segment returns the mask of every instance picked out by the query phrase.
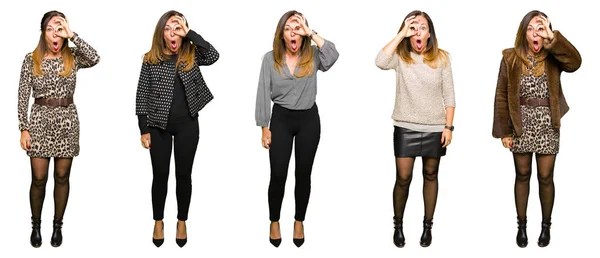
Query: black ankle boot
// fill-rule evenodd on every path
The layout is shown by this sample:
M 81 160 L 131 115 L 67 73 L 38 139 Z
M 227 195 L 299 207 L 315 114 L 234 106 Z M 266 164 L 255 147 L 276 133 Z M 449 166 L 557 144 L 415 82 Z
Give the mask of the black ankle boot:
M 424 217 L 423 226 L 423 232 L 420 240 L 420 244 L 422 247 L 426 247 L 430 246 L 432 239 L 431 229 L 433 224 L 432 219 L 425 219 Z
M 550 240 L 550 234 L 551 218 L 549 217 L 547 218 L 543 218 L 542 225 L 541 233 L 538 240 L 538 246 L 542 247 L 546 247 L 549 244 Z
M 401 217 L 400 219 L 394 216 L 394 228 L 393 241 L 396 246 L 400 248 L 405 246 L 405 237 L 403 233 L 403 222 Z
M 518 218 L 518 232 L 516 238 L 517 245 L 522 248 L 526 247 L 528 244 L 528 239 L 526 230 L 527 220 L 526 218 L 521 220 L 521 219 Z
M 51 238 L 51 245 L 54 247 L 59 247 L 62 243 L 63 239 L 62 232 L 62 227 L 63 223 L 62 220 L 54 219 L 53 224 L 53 232 Z
M 30 242 L 32 246 L 36 248 L 40 247 L 42 243 L 41 228 L 41 220 L 32 218 L 32 230 L 30 238 Z

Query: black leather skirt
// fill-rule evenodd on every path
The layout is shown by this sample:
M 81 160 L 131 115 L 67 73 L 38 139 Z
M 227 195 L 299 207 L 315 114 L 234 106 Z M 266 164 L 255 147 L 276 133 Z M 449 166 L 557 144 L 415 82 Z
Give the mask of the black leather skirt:
M 395 157 L 415 157 L 419 156 L 426 157 L 438 157 L 445 156 L 446 152 L 446 148 L 442 148 L 441 140 L 442 132 L 420 132 L 400 127 L 394 126 L 394 151 Z

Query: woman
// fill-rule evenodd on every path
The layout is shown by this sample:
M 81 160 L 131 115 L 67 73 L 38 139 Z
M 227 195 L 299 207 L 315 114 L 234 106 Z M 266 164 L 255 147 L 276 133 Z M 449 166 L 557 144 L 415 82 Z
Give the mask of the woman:
M 198 113 L 213 97 L 202 76 L 199 66 L 213 64 L 220 57 L 214 47 L 193 30 L 189 29 L 186 19 L 182 14 L 176 11 L 169 11 L 161 16 L 155 28 L 151 49 L 144 56 L 137 89 L 136 108 L 141 134 L 141 143 L 144 148 L 149 149 L 153 168 L 152 199 L 154 224 L 153 243 L 159 248 L 164 241 L 164 228 L 163 221 L 168 181 L 171 152 L 174 146 L 177 202 L 178 206 L 176 243 L 182 248 L 187 241 L 186 221 L 188 217 L 192 186 L 191 181 L 192 166 L 199 139 Z
M 79 69 L 91 67 L 97 64 L 100 58 L 96 51 L 74 32 L 70 28 L 68 21 L 63 13 L 56 11 L 46 12 L 41 21 L 41 34 L 37 46 L 34 51 L 26 55 L 22 65 L 18 94 L 18 108 L 19 128 L 21 132 L 20 145 L 30 158 L 32 181 L 30 188 L 30 203 L 32 215 L 32 230 L 30 242 L 33 247 L 40 247 L 42 243 L 41 228 L 41 214 L 45 195 L 50 159 L 54 157 L 54 197 L 55 209 L 51 245 L 56 248 L 62 244 L 62 231 L 63 219 L 69 195 L 69 177 L 73 158 L 79 155 L 79 121 L 76 107 L 73 101 L 76 83 L 76 74 Z M 28 117 L 29 100 L 32 93 L 35 100 L 31 108 L 31 116 Z M 68 47 L 68 40 L 74 43 L 75 47 Z
M 446 155 L 446 148 L 452 140 L 453 122 L 455 103 L 452 71 L 448 53 L 438 47 L 434 26 L 429 16 L 424 12 L 416 10 L 407 15 L 397 34 L 379 53 L 376 59 L 376 65 L 383 70 L 396 69 L 396 93 L 395 106 L 392 116 L 394 127 L 394 149 L 396 160 L 396 180 L 393 193 L 395 231 L 393 237 L 394 244 L 398 247 L 402 247 L 406 244 L 403 232 L 403 216 L 409 192 L 415 158 L 421 155 L 423 163 L 423 191 L 425 211 L 423 225 L 424 229 L 420 241 L 420 245 L 426 247 L 430 245 L 432 240 L 431 229 L 437 199 L 438 187 L 437 175 L 441 156 Z
M 295 173 L 296 183 L 295 191 L 296 207 L 293 241 L 296 246 L 300 247 L 304 242 L 304 231 L 303 224 L 308 204 L 311 186 L 311 173 L 314 159 L 320 138 L 320 120 L 316 103 L 317 70 L 326 71 L 330 69 L 336 61 L 339 55 L 334 44 L 326 40 L 310 29 L 307 22 L 302 14 L 296 11 L 289 11 L 282 16 L 278 23 L 273 42 L 273 50 L 268 52 L 264 55 L 259 79 L 255 114 L 256 124 L 262 128 L 262 146 L 269 150 L 271 174 L 268 194 L 270 225 L 270 242 L 277 247 L 281 244 L 281 239 L 279 223 L 280 215 L 292 146 L 295 137 L 296 169 Z M 311 40 L 315 42 L 317 46 L 311 46 Z M 271 101 L 274 103 L 271 117 Z
M 516 239 L 518 247 L 526 247 L 528 243 L 526 231 L 526 217 L 533 153 L 535 153 L 539 188 L 539 196 L 542 208 L 542 229 L 538 241 L 540 247 L 548 246 L 550 239 L 550 229 L 555 190 L 553 180 L 554 167 L 556 156 L 559 150 L 560 119 L 569 109 L 563 94 L 560 79 L 561 72 L 574 72 L 581 66 L 581 56 L 575 48 L 558 30 L 552 31 L 551 25 L 546 15 L 540 11 L 534 10 L 525 15 L 519 26 L 514 47 L 503 51 L 497 84 L 494 109 L 493 137 L 500 138 L 504 147 L 510 149 L 513 153 L 516 175 L 514 189 L 518 223 L 518 231 Z

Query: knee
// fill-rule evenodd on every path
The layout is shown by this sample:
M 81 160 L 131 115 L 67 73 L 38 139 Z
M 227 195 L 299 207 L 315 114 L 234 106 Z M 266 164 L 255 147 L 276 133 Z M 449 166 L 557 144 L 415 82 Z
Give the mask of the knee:
M 423 171 L 424 180 L 429 181 L 436 181 L 438 177 L 438 171 L 437 169 L 425 168 Z
M 301 175 L 296 175 L 295 179 L 297 184 L 304 185 L 310 185 L 311 183 L 311 179 L 310 174 L 303 174 Z
M 54 180 L 56 185 L 65 185 L 69 183 L 69 177 L 68 173 L 64 173 L 66 174 L 55 174 Z
M 516 180 L 519 182 L 529 182 L 531 175 L 531 170 L 529 169 L 525 169 L 523 170 L 518 170 L 516 174 Z
M 287 174 L 279 173 L 271 173 L 270 180 L 271 184 L 284 185 L 286 181 L 287 177 Z
M 35 177 L 35 175 L 32 179 L 32 185 L 35 187 L 45 187 L 45 186 L 47 182 L 48 177 L 47 176 L 39 177 Z
M 184 183 L 191 183 L 191 173 L 176 173 L 176 178 L 177 182 Z
M 539 185 L 543 186 L 547 186 L 553 184 L 553 178 L 552 174 L 538 174 L 538 177 Z
M 400 187 L 405 187 L 409 186 L 412 179 L 412 174 L 408 174 L 410 175 L 397 175 L 396 179 L 395 186 Z

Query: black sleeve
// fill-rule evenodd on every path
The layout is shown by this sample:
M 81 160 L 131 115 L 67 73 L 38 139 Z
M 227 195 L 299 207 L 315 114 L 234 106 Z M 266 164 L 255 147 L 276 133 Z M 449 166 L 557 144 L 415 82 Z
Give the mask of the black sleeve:
M 138 115 L 138 124 L 141 134 L 142 135 L 150 132 L 148 127 L 147 124 L 147 116 L 145 115 Z
M 219 58 L 219 54 L 217 50 L 210 43 L 206 41 L 198 34 L 194 30 L 189 30 L 186 37 L 191 40 L 196 47 L 196 52 L 195 61 L 198 66 L 204 66 L 211 65 L 216 62 Z
M 186 37 L 191 40 L 193 44 L 199 48 L 198 50 L 204 53 L 208 52 L 210 48 L 210 44 L 206 41 L 204 40 L 202 36 L 198 34 L 193 30 L 190 29 L 188 32 Z

